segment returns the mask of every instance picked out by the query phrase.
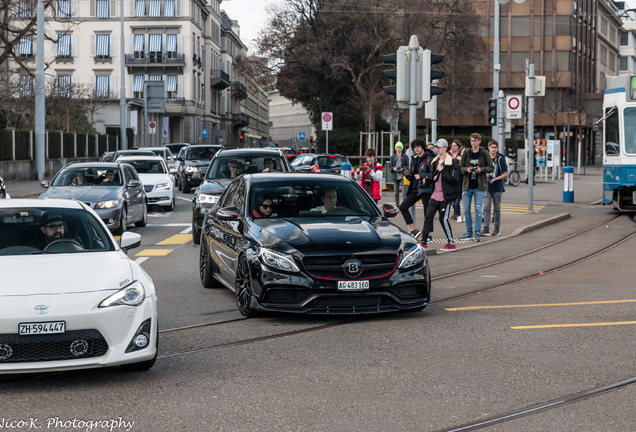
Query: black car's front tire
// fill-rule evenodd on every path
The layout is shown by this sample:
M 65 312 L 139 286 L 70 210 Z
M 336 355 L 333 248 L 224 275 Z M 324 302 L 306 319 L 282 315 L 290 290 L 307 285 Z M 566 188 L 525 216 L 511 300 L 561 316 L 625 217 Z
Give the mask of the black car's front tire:
M 252 298 L 252 288 L 249 264 L 245 256 L 241 256 L 237 267 L 235 283 L 235 293 L 239 312 L 243 315 L 249 318 L 257 316 L 257 311 L 251 306 Z
M 197 223 L 197 219 L 193 211 L 192 220 L 192 235 L 194 244 L 200 244 L 201 240 L 201 231 L 198 227 Z
M 217 288 L 219 285 L 214 276 L 213 275 L 214 268 L 213 267 L 213 262 L 210 256 L 210 253 L 208 249 L 207 242 L 203 241 L 200 247 L 200 261 L 199 266 L 200 274 L 200 278 L 202 286 L 206 288 Z

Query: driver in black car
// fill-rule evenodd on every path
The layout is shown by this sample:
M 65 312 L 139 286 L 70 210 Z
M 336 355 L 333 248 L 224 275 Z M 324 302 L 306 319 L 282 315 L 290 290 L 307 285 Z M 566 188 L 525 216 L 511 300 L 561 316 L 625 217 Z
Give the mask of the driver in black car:
M 30 246 L 43 250 L 47 246 L 54 241 L 59 239 L 66 238 L 65 227 L 61 214 L 57 213 L 47 212 L 41 218 L 41 226 L 40 228 L 42 233 L 40 236 L 29 243 Z

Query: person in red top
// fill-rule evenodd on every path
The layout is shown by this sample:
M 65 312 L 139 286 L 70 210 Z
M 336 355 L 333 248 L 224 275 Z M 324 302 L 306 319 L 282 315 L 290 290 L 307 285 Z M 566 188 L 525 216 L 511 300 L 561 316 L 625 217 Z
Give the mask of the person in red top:
M 381 198 L 381 190 L 380 183 L 382 179 L 383 165 L 376 160 L 376 153 L 374 149 L 370 148 L 366 152 L 366 158 L 367 162 L 358 167 L 355 173 L 355 179 L 361 181 L 361 185 L 365 190 L 374 200 L 377 204 Z

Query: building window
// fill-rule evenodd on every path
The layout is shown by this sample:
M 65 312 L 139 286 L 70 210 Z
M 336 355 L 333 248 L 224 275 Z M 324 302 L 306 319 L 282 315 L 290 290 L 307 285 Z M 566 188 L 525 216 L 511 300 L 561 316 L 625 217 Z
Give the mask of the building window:
M 143 98 L 144 75 L 134 75 L 133 88 L 133 97 L 138 98 Z
M 71 16 L 71 4 L 70 0 L 58 0 L 58 6 L 57 17 L 60 18 L 70 18 Z
M 161 81 L 163 80 L 163 76 L 161 75 L 149 75 L 148 77 L 148 81 Z
M 32 18 L 34 15 L 34 5 L 32 1 L 30 0 L 21 0 L 19 6 L 19 17 L 24 18 Z
M 20 75 L 19 80 L 18 86 L 18 90 L 19 96 L 23 98 L 26 97 L 30 97 L 33 93 L 33 78 L 28 75 Z
M 59 96 L 68 98 L 72 97 L 72 77 L 69 75 L 61 75 L 57 77 L 57 93 Z
M 160 17 L 161 15 L 161 0 L 150 0 L 149 9 L 149 16 L 152 17 Z
M 18 48 L 18 55 L 22 57 L 31 57 L 34 55 L 33 48 L 33 37 L 31 36 L 25 36 L 20 40 Z
M 149 37 L 149 50 L 148 48 L 150 60 L 152 62 L 162 62 L 162 35 L 156 34 L 150 34 Z
M 109 18 L 109 0 L 97 0 L 96 5 L 96 17 L 104 19 L 105 18 Z
M 108 98 L 111 96 L 110 91 L 110 76 L 106 75 L 100 75 L 95 77 L 95 96 L 98 98 Z
M 71 59 L 71 34 L 64 34 L 62 35 L 58 35 L 57 50 L 57 57 L 63 59 Z
M 164 9 L 164 16 L 167 17 L 174 17 L 175 15 L 175 0 L 165 0 Z
M 170 58 L 176 58 L 177 50 L 177 35 L 173 34 L 169 34 L 167 35 L 166 36 L 166 47 L 167 57 Z
M 95 54 L 98 59 L 107 59 L 111 58 L 110 49 L 110 35 L 106 34 L 97 34 L 96 37 L 96 49 Z
M 177 94 L 177 76 L 175 75 L 168 75 L 166 78 L 166 97 L 169 99 L 175 99 L 178 97 Z
M 134 34 L 134 57 L 137 58 L 144 58 L 144 45 L 145 39 L 144 35 L 140 34 L 136 34 L 135 36 Z
M 136 0 L 135 15 L 136 16 L 140 17 L 141 16 L 145 16 L 146 14 L 145 10 L 146 6 L 145 0 Z
M 621 31 L 620 36 L 620 46 L 629 46 L 629 33 L 625 31 Z
M 607 61 L 608 51 L 607 46 L 603 45 L 601 45 L 600 56 L 600 63 L 603 65 L 607 66 Z

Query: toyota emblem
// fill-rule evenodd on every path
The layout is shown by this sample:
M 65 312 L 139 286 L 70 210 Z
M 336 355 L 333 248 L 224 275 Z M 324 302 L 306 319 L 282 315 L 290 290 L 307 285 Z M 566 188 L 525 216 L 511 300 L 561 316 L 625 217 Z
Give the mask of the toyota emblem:
M 343 268 L 346 275 L 351 278 L 356 278 L 361 275 L 362 271 L 362 263 L 358 259 L 352 258 L 346 261 L 343 265 Z
M 50 312 L 50 307 L 47 305 L 37 305 L 33 307 L 34 312 L 38 314 L 46 314 Z

